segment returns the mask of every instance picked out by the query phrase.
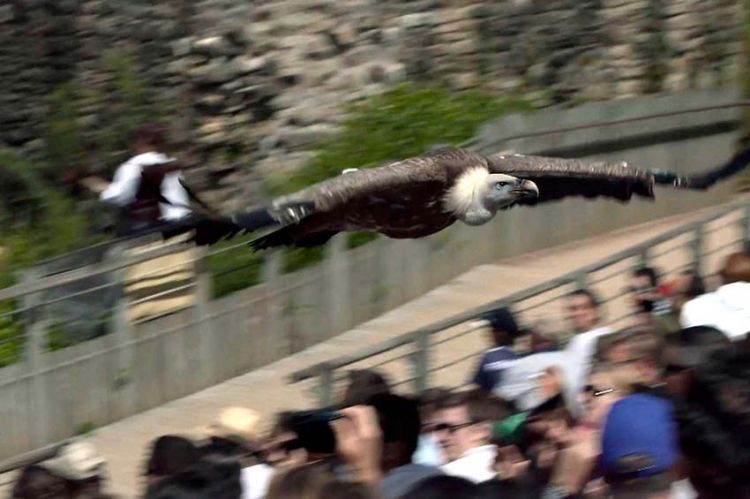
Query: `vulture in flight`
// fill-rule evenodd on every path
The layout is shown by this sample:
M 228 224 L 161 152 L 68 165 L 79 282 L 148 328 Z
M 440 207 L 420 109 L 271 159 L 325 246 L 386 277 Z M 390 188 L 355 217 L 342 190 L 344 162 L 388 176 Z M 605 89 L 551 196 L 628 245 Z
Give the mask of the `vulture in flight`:
M 487 223 L 500 211 L 516 205 L 532 205 L 574 196 L 590 198 L 604 197 L 626 202 L 634 196 L 654 198 L 654 185 L 665 185 L 676 188 L 703 190 L 744 168 L 750 161 L 750 149 L 743 150 L 723 166 L 698 175 L 682 175 L 667 171 L 641 169 L 618 163 L 509 154 L 481 155 L 466 149 L 442 148 L 426 154 L 372 169 L 352 170 L 289 195 L 276 198 L 269 207 L 245 211 L 223 218 L 204 218 L 192 224 L 193 240 L 201 246 L 238 234 L 275 226 L 273 231 L 249 243 L 251 247 L 258 250 L 281 246 L 311 247 L 323 244 L 336 234 L 345 231 L 375 231 L 392 238 L 419 238 L 439 232 L 457 221 L 474 226 Z

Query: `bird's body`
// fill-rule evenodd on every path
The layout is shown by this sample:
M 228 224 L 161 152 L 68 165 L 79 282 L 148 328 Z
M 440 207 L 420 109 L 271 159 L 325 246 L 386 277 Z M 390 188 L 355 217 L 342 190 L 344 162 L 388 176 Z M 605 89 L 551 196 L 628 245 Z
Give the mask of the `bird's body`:
M 294 223 L 259 240 L 259 248 L 281 245 L 311 246 L 319 244 L 336 233 L 346 231 L 375 231 L 392 238 L 420 238 L 436 233 L 459 220 L 471 225 L 480 225 L 492 219 L 498 210 L 525 196 L 536 192 L 532 184 L 504 174 L 492 174 L 484 157 L 464 149 L 442 149 L 425 155 L 377 168 L 350 171 L 334 179 L 322 182 L 288 196 L 276 198 L 272 208 L 283 214 L 285 207 L 312 204 L 309 214 Z M 502 182 L 502 191 L 492 188 Z
M 416 157 L 372 169 L 347 169 L 343 174 L 274 200 L 268 208 L 252 209 L 225 219 L 204 221 L 197 227 L 195 240 L 201 244 L 209 244 L 242 231 L 248 232 L 271 226 L 279 228 L 251 242 L 254 249 L 284 246 L 308 247 L 323 244 L 336 233 L 350 231 L 375 231 L 392 238 L 421 238 L 438 232 L 458 221 L 471 225 L 481 225 L 490 221 L 498 211 L 519 204 L 525 205 L 557 200 L 570 196 L 605 197 L 625 202 L 634 196 L 654 198 L 654 184 L 665 184 L 677 188 L 704 189 L 744 168 L 750 161 L 750 149 L 741 152 L 725 165 L 702 175 L 683 176 L 668 172 L 634 168 L 622 163 L 613 164 L 594 161 L 508 154 L 484 156 L 465 149 L 444 148 Z

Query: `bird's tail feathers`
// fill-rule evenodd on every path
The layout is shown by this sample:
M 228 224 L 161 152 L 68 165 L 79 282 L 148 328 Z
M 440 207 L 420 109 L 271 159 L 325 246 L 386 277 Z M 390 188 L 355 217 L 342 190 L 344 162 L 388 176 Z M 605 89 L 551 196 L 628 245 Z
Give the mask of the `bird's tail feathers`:
M 654 181 L 658 184 L 666 184 L 679 188 L 699 190 L 705 190 L 711 187 L 718 182 L 734 175 L 745 169 L 750 163 L 750 148 L 746 148 L 739 152 L 729 161 L 721 166 L 702 174 L 694 175 L 680 175 L 672 172 L 654 171 Z
M 223 240 L 231 239 L 239 234 L 248 234 L 256 231 L 274 227 L 294 225 L 311 213 L 313 209 L 312 203 L 300 203 L 286 204 L 278 208 L 267 209 L 263 208 L 251 211 L 235 213 L 227 217 L 200 217 L 195 219 L 192 226 L 194 233 L 192 240 L 199 245 L 211 245 Z

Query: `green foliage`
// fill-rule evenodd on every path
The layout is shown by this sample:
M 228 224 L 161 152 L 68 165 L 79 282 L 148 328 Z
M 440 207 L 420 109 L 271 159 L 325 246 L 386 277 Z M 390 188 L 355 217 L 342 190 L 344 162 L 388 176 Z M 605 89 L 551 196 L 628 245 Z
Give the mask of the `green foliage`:
M 47 152 L 51 165 L 57 168 L 66 168 L 79 166 L 84 163 L 84 151 L 82 131 L 78 121 L 77 101 L 79 97 L 76 87 L 70 83 L 57 88 L 50 98 L 50 105 L 48 129 L 46 140 Z
M 452 92 L 440 87 L 422 87 L 411 84 L 404 84 L 353 107 L 351 117 L 344 123 L 343 130 L 337 137 L 323 144 L 311 161 L 290 177 L 276 182 L 275 190 L 280 193 L 291 192 L 339 174 L 344 168 L 377 166 L 386 162 L 424 153 L 429 148 L 437 144 L 448 144 L 457 145 L 471 138 L 480 124 L 509 112 L 530 110 L 533 106 L 524 99 L 501 99 L 476 91 Z
M 661 91 L 668 74 L 668 64 L 671 54 L 671 50 L 666 37 L 665 16 L 661 2 L 657 0 L 650 0 L 647 10 L 647 31 L 651 33 L 647 40 L 640 46 L 639 50 L 645 60 L 644 93 L 656 93 Z
M 0 289 L 14 284 L 17 272 L 39 261 L 72 251 L 95 242 L 100 238 L 87 234 L 88 223 L 85 216 L 78 212 L 71 200 L 49 186 L 34 173 L 40 168 L 10 149 L 0 149 L 0 164 L 9 171 L 14 173 L 29 188 L 29 192 L 43 201 L 41 216 L 36 220 L 22 223 L 0 234 L 0 246 L 3 250 L 0 260 Z M 20 323 L 12 316 L 0 318 L 0 365 L 5 365 L 20 358 L 23 341 L 23 329 Z M 13 304 L 7 302 L 0 304 L 0 315 L 13 310 Z
M 97 428 L 97 425 L 92 422 L 88 421 L 78 425 L 76 428 L 75 433 L 76 436 L 84 436 L 92 434 Z
M 309 248 L 290 248 L 284 250 L 284 262 L 282 268 L 282 273 L 289 273 L 294 272 L 315 264 L 323 260 L 325 256 L 325 249 L 324 245 L 319 247 Z
M 126 50 L 113 49 L 106 52 L 102 58 L 102 68 L 109 77 L 108 83 L 104 88 L 101 95 L 93 96 L 101 108 L 100 125 L 95 133 L 94 140 L 110 167 L 116 166 L 127 158 L 129 138 L 139 126 L 161 120 L 161 116 L 152 110 L 157 109 L 169 109 L 168 105 L 151 106 L 146 81 L 139 76 L 139 70 L 135 60 Z
M 22 356 L 24 340 L 23 339 L 23 329 L 20 323 L 12 314 L 14 308 L 12 302 L 0 302 L 0 368 L 14 363 L 20 360 Z
M 354 232 L 347 235 L 347 249 L 353 249 L 366 244 L 377 239 L 379 237 L 378 233 L 374 232 Z
M 218 298 L 239 290 L 258 284 L 261 280 L 261 274 L 263 259 L 259 254 L 253 252 L 247 245 L 241 244 L 251 239 L 253 235 L 220 242 L 212 248 L 213 252 L 219 252 L 208 257 L 208 267 L 212 276 L 213 297 Z M 238 247 L 222 252 L 220 251 L 239 244 Z

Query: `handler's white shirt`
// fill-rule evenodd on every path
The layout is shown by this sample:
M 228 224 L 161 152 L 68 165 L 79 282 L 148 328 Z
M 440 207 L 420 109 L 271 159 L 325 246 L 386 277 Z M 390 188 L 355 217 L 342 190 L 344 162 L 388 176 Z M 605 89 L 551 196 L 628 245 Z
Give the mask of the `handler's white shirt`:
M 134 201 L 140 184 L 142 169 L 150 166 L 161 164 L 170 160 L 165 154 L 154 152 L 147 152 L 135 156 L 121 165 L 116 171 L 112 183 L 100 194 L 100 199 L 104 202 L 121 206 L 126 206 Z M 166 174 L 161 185 L 161 193 L 167 200 L 182 206 L 177 206 L 160 203 L 161 219 L 166 220 L 176 220 L 187 216 L 191 211 L 183 206 L 189 206 L 189 199 L 186 191 L 179 181 L 181 177 L 180 171 Z

